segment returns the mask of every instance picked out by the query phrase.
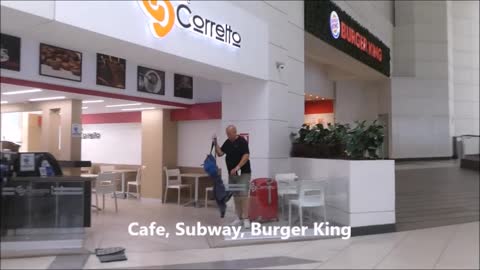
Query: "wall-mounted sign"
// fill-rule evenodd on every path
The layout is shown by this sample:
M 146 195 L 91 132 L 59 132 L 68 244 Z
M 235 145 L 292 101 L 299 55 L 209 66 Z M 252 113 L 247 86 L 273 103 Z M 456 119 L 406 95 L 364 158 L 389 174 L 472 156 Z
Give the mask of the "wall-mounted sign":
M 72 123 L 72 129 L 71 133 L 72 137 L 81 137 L 82 133 L 82 128 L 81 124 L 77 123 Z
M 82 133 L 82 139 L 99 139 L 101 138 L 101 134 L 97 132 L 92 132 L 90 133 Z
M 176 23 L 178 27 L 188 30 L 190 30 L 197 34 L 207 37 L 219 42 L 235 47 L 240 48 L 241 46 L 241 35 L 233 29 L 230 25 L 222 23 L 197 13 L 188 5 L 189 1 L 185 4 L 179 4 L 175 7 L 170 0 L 140 0 L 139 5 L 150 20 L 150 28 L 154 36 L 158 38 L 166 37 L 173 28 Z
M 358 60 L 382 73 L 387 76 L 390 76 L 390 49 L 379 39 L 358 23 L 331 1 L 305 1 L 305 28 L 308 32 Z
M 160 95 L 165 95 L 165 72 L 150 68 L 139 66 L 137 68 L 137 91 L 141 92 L 145 92 Z

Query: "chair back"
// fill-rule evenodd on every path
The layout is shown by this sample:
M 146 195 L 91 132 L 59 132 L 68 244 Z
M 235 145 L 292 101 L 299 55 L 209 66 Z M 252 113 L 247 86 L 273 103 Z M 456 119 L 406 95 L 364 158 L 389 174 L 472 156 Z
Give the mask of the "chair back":
M 99 194 L 114 193 L 116 190 L 116 186 L 117 182 L 116 181 L 120 179 L 120 175 L 117 173 L 100 173 L 97 178 L 95 184 L 95 191 Z
M 99 165 L 100 171 L 101 173 L 108 172 L 110 172 L 114 170 L 115 168 L 115 166 L 111 165 L 101 165 L 100 167 Z
M 296 193 L 297 189 L 297 185 L 296 181 L 299 177 L 294 173 L 282 173 L 280 174 L 276 174 L 275 177 L 276 182 L 277 180 L 278 191 L 280 194 L 289 193 Z
M 180 185 L 181 183 L 180 169 L 169 169 L 166 167 L 164 167 L 164 169 L 166 176 L 166 186 L 175 185 Z
M 140 166 L 137 171 L 136 178 L 136 182 L 137 184 L 141 184 L 141 183 L 143 176 L 144 171 L 146 168 L 146 166 L 142 165 L 144 166 Z
M 307 200 L 311 203 L 312 202 L 318 202 L 318 206 L 326 205 L 325 204 L 325 197 L 326 181 L 314 180 L 303 180 L 299 182 L 298 188 L 299 200 L 301 204 Z

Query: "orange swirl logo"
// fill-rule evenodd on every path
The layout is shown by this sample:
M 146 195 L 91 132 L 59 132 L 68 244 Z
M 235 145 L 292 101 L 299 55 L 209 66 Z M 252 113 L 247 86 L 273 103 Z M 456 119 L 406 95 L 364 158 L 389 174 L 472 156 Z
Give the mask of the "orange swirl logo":
M 170 32 L 174 25 L 175 21 L 175 13 L 174 8 L 172 4 L 169 0 L 163 0 L 159 1 L 155 0 L 142 0 L 138 2 L 144 12 L 151 20 L 150 26 L 153 34 L 158 38 L 167 36 L 166 35 Z

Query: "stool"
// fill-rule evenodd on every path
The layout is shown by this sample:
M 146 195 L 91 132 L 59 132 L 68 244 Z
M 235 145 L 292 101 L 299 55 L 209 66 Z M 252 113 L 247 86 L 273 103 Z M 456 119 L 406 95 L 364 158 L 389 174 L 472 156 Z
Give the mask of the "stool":
M 208 206 L 208 193 L 209 191 L 213 192 L 213 187 L 207 187 L 205 190 L 205 208 L 209 207 Z

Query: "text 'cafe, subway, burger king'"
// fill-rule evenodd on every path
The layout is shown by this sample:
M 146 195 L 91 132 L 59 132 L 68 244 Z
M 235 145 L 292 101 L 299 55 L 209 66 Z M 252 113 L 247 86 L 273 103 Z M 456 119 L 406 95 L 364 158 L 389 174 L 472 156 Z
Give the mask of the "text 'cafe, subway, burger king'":
M 159 1 L 149 0 L 142 0 L 138 2 L 144 12 L 151 20 L 150 28 L 154 36 L 161 38 L 166 37 L 172 29 L 176 21 L 179 27 L 189 30 L 209 38 L 214 39 L 225 44 L 239 48 L 241 47 L 241 36 L 238 32 L 234 31 L 230 25 L 219 23 L 195 13 L 188 5 L 189 1 L 185 2 L 188 4 L 179 4 L 175 7 L 170 0 Z

